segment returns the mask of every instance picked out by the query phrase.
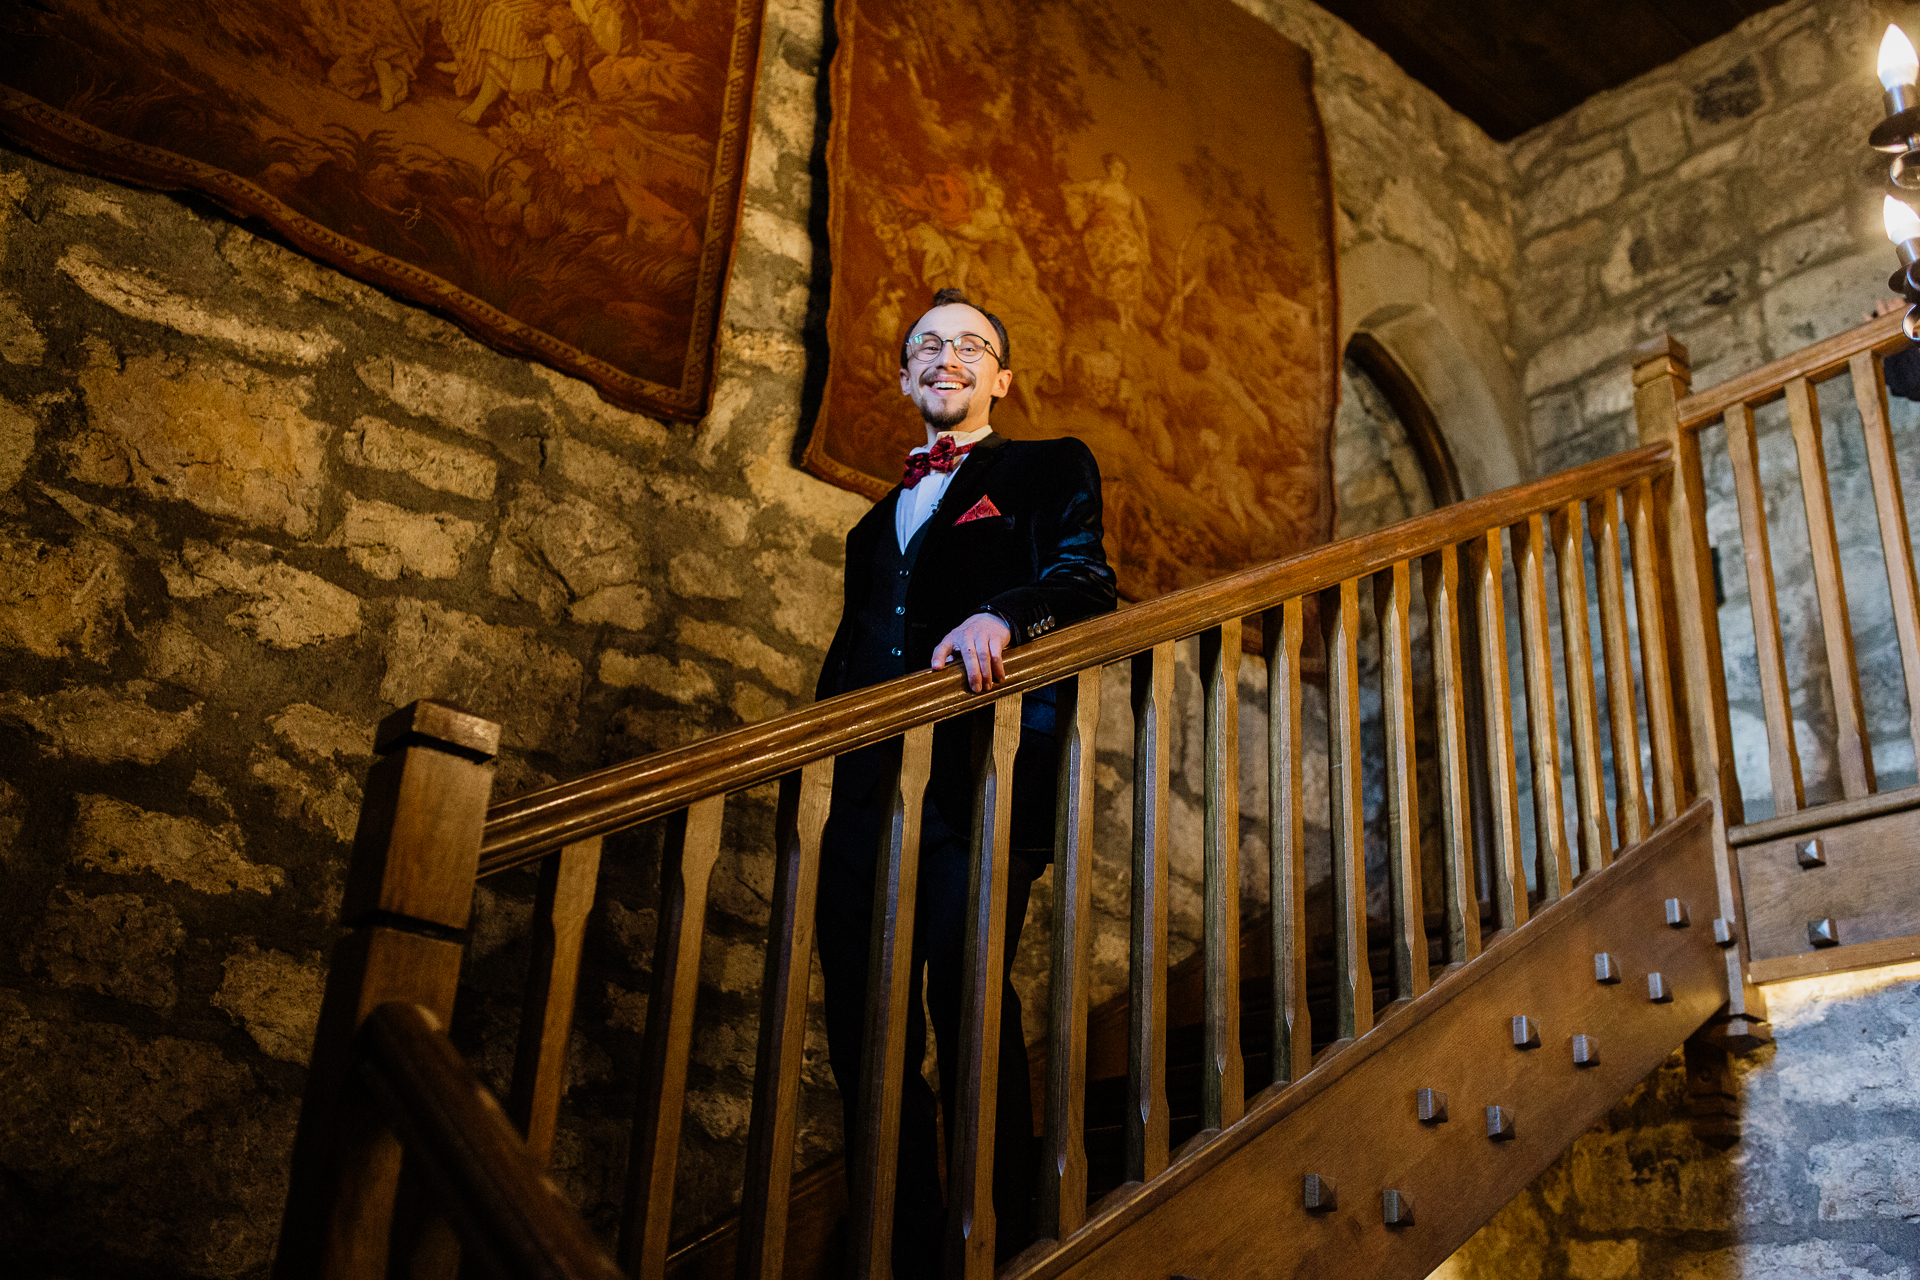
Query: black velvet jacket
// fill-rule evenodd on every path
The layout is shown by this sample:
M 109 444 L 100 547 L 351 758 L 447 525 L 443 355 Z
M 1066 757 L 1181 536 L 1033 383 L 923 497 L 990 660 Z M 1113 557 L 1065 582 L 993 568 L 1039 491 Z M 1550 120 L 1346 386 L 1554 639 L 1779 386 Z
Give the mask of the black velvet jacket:
M 926 670 L 939 641 L 969 616 L 987 610 L 1007 621 L 1016 646 L 1065 624 L 1114 609 L 1116 580 L 1102 549 L 1100 475 L 1091 451 L 1079 440 L 1014 441 L 992 433 L 977 443 L 959 468 L 928 523 L 906 596 L 906 672 Z M 858 673 L 849 670 L 858 606 L 872 573 L 878 538 L 894 539 L 898 487 L 872 509 L 848 534 L 843 618 L 820 675 L 816 697 L 824 699 L 862 686 Z M 985 496 L 1001 514 L 955 523 Z

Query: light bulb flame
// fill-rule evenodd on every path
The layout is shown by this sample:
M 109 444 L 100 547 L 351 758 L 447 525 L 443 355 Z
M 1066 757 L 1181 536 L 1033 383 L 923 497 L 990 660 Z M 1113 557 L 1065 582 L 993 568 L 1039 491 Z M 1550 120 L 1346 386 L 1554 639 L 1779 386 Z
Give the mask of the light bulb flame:
M 1890 24 L 1880 45 L 1877 64 L 1877 75 L 1886 90 L 1890 92 L 1901 86 L 1913 86 L 1920 77 L 1920 60 L 1911 41 L 1897 25 Z
M 1891 196 L 1885 196 L 1883 204 L 1883 223 L 1888 239 L 1896 244 L 1920 239 L 1920 215 L 1902 201 Z

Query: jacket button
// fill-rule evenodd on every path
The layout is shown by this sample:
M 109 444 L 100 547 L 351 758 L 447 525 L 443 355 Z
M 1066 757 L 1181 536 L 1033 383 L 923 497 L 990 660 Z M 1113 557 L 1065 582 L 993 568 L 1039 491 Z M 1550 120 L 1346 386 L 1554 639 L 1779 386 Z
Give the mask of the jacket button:
M 902 649 L 898 647 L 893 647 L 891 651 L 892 656 L 898 657 L 902 655 Z
M 904 606 L 896 606 L 894 613 L 897 615 L 904 615 Z
M 910 570 L 902 569 L 899 572 L 899 577 L 904 578 L 908 578 Z

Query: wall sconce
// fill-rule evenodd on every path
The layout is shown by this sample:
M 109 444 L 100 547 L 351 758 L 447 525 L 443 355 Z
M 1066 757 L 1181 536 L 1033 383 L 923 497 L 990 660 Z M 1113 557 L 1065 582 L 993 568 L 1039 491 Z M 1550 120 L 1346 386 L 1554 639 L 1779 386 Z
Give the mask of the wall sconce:
M 1920 61 L 1911 42 L 1897 25 L 1889 25 L 1880 46 L 1877 63 L 1877 75 L 1883 85 L 1887 116 L 1870 134 L 1869 143 L 1873 148 L 1895 155 L 1889 166 L 1889 178 L 1895 185 L 1909 189 L 1920 189 L 1920 85 Z

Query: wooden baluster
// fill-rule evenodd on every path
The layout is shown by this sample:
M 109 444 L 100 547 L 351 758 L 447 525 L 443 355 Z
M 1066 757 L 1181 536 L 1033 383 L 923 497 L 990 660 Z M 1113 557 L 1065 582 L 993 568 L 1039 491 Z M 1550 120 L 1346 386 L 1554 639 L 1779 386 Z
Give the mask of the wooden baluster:
M 959 1131 L 952 1141 L 953 1156 L 947 1179 L 948 1217 L 945 1269 L 946 1280 L 990 1280 L 994 1273 L 995 1218 L 992 1193 L 997 1107 L 999 1054 L 1010 843 L 1011 786 L 1020 733 L 1021 697 L 1003 696 L 976 719 L 973 745 L 974 805 L 969 895 L 971 925 L 966 938 L 955 1118 Z
M 869 988 L 860 1076 L 859 1130 L 852 1138 L 852 1184 L 849 1211 L 848 1274 L 856 1280 L 884 1280 L 891 1275 L 892 1231 L 895 1207 L 900 1112 L 906 1069 L 906 1045 L 922 813 L 931 767 L 933 725 L 923 725 L 904 734 L 876 878 L 869 966 Z
M 1061 728 L 1054 868 L 1047 1086 L 1038 1227 L 1040 1236 L 1063 1240 L 1079 1229 L 1086 1217 L 1088 1173 L 1084 1134 L 1087 1034 L 1090 999 L 1091 947 L 1094 928 L 1090 899 L 1092 834 L 1095 822 L 1095 767 L 1102 673 L 1096 666 L 1056 685 L 1056 722 Z
M 1329 675 L 1329 777 L 1334 913 L 1336 1028 L 1339 1039 L 1353 1039 L 1366 1034 L 1373 1026 L 1373 995 L 1366 934 L 1366 893 L 1358 666 L 1359 624 L 1357 579 L 1349 579 L 1321 593 L 1319 607 Z
M 1579 501 L 1574 501 L 1552 513 L 1551 521 L 1561 608 L 1563 653 L 1566 670 L 1582 869 L 1586 872 L 1598 871 L 1611 861 L 1613 837 L 1606 809 L 1604 771 L 1599 732 L 1599 717 L 1589 625 L 1584 546 L 1584 522 Z
M 1849 365 L 1862 423 L 1889 585 L 1891 603 L 1903 663 L 1910 718 L 1910 737 L 1916 752 L 1920 752 L 1920 582 L 1916 581 L 1915 562 L 1888 415 L 1884 374 L 1880 358 L 1869 351 L 1854 356 Z
M 525 1137 L 529 1152 L 542 1164 L 550 1160 L 559 1104 L 565 1089 L 567 1054 L 576 1002 L 577 982 L 586 924 L 594 902 L 601 852 L 601 838 L 595 837 L 567 846 L 542 861 L 532 924 L 532 954 L 507 1113 Z
M 1531 517 L 1509 529 L 1521 607 L 1522 655 L 1533 790 L 1532 795 L 1540 869 L 1539 887 L 1543 902 L 1556 901 L 1572 889 L 1572 867 L 1566 836 L 1557 722 L 1544 571 L 1545 541 L 1539 519 Z
M 1199 648 L 1204 697 L 1203 870 L 1203 927 L 1205 1007 L 1201 1118 L 1202 1129 L 1220 1129 L 1235 1123 L 1244 1112 L 1245 1078 L 1240 1043 L 1240 878 L 1238 686 L 1242 624 L 1237 617 L 1201 634 Z
M 1164 1171 L 1169 1161 L 1169 1112 L 1165 1089 L 1169 838 L 1168 805 L 1170 755 L 1169 724 L 1174 668 L 1174 643 L 1166 642 L 1133 658 L 1131 686 L 1134 720 L 1134 745 L 1130 999 L 1129 1012 L 1129 1105 L 1126 1117 L 1127 1179 L 1146 1182 Z
M 1634 690 L 1620 534 L 1619 493 L 1613 489 L 1592 499 L 1588 511 L 1590 532 L 1595 549 L 1603 660 L 1607 676 L 1609 726 L 1613 755 L 1617 827 L 1622 849 L 1634 846 L 1651 834 L 1651 823 L 1641 763 L 1638 719 Z
M 822 835 L 830 806 L 834 761 L 830 758 L 803 767 L 797 775 L 782 780 L 775 830 L 776 856 L 769 938 L 764 967 L 754 1088 L 735 1273 L 742 1280 L 775 1280 L 782 1275 L 811 967 Z
M 709 884 L 719 854 L 724 797 L 717 796 L 697 801 L 668 818 L 640 1088 L 626 1182 L 626 1202 L 618 1254 L 621 1269 L 637 1280 L 663 1280 L 669 1244 L 673 1196 Z
M 1467 701 L 1460 637 L 1460 586 L 1457 548 L 1448 546 L 1422 559 L 1424 591 L 1429 618 L 1429 639 L 1433 659 L 1444 859 L 1445 908 L 1449 962 L 1460 965 L 1478 955 L 1482 947 L 1471 830 L 1470 771 L 1465 725 Z
M 1492 896 L 1500 929 L 1507 932 L 1526 924 L 1529 912 L 1517 800 L 1517 764 L 1512 729 L 1506 644 L 1506 618 L 1499 530 L 1492 530 L 1468 543 L 1468 576 L 1472 585 L 1484 701 L 1482 716 L 1487 742 L 1487 769 L 1494 841 Z
M 1871 794 L 1877 789 L 1859 682 L 1849 612 L 1822 446 L 1822 430 L 1816 393 L 1804 376 L 1787 384 L 1786 397 L 1798 460 L 1816 585 L 1837 722 L 1836 748 L 1845 797 L 1852 799 Z
M 1647 705 L 1656 821 L 1663 824 L 1677 816 L 1681 805 L 1680 753 L 1675 720 L 1675 695 L 1668 660 L 1668 641 L 1663 599 L 1660 547 L 1652 484 L 1643 478 L 1626 490 L 1625 501 L 1633 573 L 1644 692 Z
M 1751 409 L 1743 403 L 1729 408 L 1724 416 L 1728 449 L 1734 479 L 1769 749 L 1769 759 L 1775 816 L 1795 813 L 1804 807 L 1804 787 L 1795 734 L 1775 586 L 1764 497 L 1759 476 L 1760 460 Z
M 1307 992 L 1306 876 L 1303 801 L 1302 688 L 1300 658 L 1304 635 L 1304 600 L 1296 598 L 1265 612 L 1261 637 L 1268 671 L 1270 866 L 1269 880 L 1273 961 L 1271 1084 L 1299 1081 L 1311 1068 L 1311 1034 Z
M 274 1274 L 280 1280 L 383 1280 L 402 1150 L 388 1126 L 365 1106 L 352 1105 L 357 1089 L 349 1080 L 354 1033 L 372 1011 L 390 1000 L 422 1005 L 445 1023 L 450 1020 L 463 949 L 447 935 L 467 928 L 500 726 L 444 704 L 422 700 L 387 717 L 376 730 L 375 751 L 381 756 L 368 775 L 340 913 L 349 932 L 335 947 L 327 978 L 291 1161 L 287 1209 L 282 1221 Z
M 1386 757 L 1386 801 L 1389 818 L 1388 865 L 1392 915 L 1393 991 L 1396 999 L 1413 999 L 1426 992 L 1430 984 L 1429 959 L 1425 930 L 1410 631 L 1410 563 L 1401 561 L 1372 577 L 1382 656 L 1381 671 Z
M 1735 761 L 1706 520 L 1705 480 L 1698 432 L 1679 427 L 1678 405 L 1691 383 L 1686 347 L 1666 335 L 1636 346 L 1633 371 L 1635 414 L 1642 443 L 1669 442 L 1676 458 L 1672 475 L 1636 486 L 1635 495 L 1646 494 L 1653 520 L 1647 556 L 1661 568 L 1652 575 L 1660 589 L 1657 608 L 1666 640 L 1660 671 L 1644 666 L 1656 770 L 1661 773 L 1661 715 L 1668 715 L 1670 755 L 1680 804 L 1700 796 L 1714 801 L 1713 834 L 1719 917 L 1734 923 L 1737 944 L 1725 952 L 1729 1033 L 1746 1037 L 1766 1015 L 1764 995 L 1746 981 L 1747 952 L 1740 878 L 1726 829 L 1745 820 Z M 1654 698 L 1656 675 L 1664 682 L 1670 670 L 1680 673 L 1674 702 Z M 1635 542 L 1636 596 L 1640 591 L 1641 546 Z M 1647 639 L 1643 604 L 1643 665 Z

